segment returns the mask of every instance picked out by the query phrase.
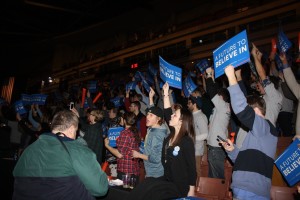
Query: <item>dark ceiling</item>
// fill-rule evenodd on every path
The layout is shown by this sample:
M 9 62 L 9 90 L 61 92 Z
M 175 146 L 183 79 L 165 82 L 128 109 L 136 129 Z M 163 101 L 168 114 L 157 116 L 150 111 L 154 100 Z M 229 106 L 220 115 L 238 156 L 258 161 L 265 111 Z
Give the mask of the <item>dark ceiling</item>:
M 0 77 L 15 76 L 27 76 L 29 79 L 35 75 L 41 76 L 51 71 L 51 63 L 58 44 L 63 43 L 85 46 L 101 41 L 105 41 L 109 37 L 113 38 L 117 37 L 122 33 L 129 33 L 136 30 L 144 28 L 146 30 L 165 28 L 170 25 L 170 21 L 181 23 L 185 23 L 183 19 L 187 13 L 194 12 L 191 16 L 211 14 L 212 10 L 221 9 L 227 6 L 226 2 L 230 2 L 234 4 L 242 4 L 248 0 L 178 0 L 71 0 L 2 0 L 0 8 Z
M 17 0 L 5 0 L 0 9 L 1 22 L 0 35 L 1 44 L 8 45 L 20 45 L 38 41 L 50 39 L 67 33 L 82 29 L 82 28 L 116 17 L 137 8 L 153 9 L 149 0 L 86 0 Z
M 51 46 L 53 39 L 91 26 L 95 24 L 99 24 L 130 12 L 135 9 L 143 9 L 150 10 L 154 7 L 150 4 L 155 0 L 78 0 L 2 0 L 0 10 L 0 53 L 2 58 L 0 64 L 0 77 L 7 76 L 28 74 L 27 71 L 36 72 L 42 70 L 29 66 L 40 66 L 42 60 L 49 60 L 53 49 Z M 39 49 L 39 55 L 36 49 Z
M 169 1 L 165 0 L 55 0 L 2 0 L 0 8 L 0 53 L 1 57 L 0 68 L 0 77 L 33 74 L 43 73 L 51 68 L 51 66 L 45 68 L 44 63 L 45 60 L 51 60 L 54 52 L 54 40 L 64 38 L 63 36 L 71 34 L 71 37 L 66 38 L 73 43 L 87 42 L 75 39 L 71 33 L 80 32 L 96 25 L 107 24 L 100 33 L 106 36 L 113 32 L 120 31 L 127 32 L 124 28 L 118 30 L 114 27 L 107 28 L 111 21 L 118 20 L 118 24 L 113 26 L 131 27 L 135 24 L 134 20 L 126 20 L 126 16 L 131 15 L 136 12 L 140 13 L 135 18 L 142 21 L 146 14 L 148 18 L 145 24 L 151 23 L 156 26 L 161 18 L 166 18 L 169 14 L 191 9 L 197 5 L 219 0 L 190 0 L 186 1 L 178 0 Z M 157 20 L 155 22 L 151 21 L 153 19 Z M 142 22 L 139 22 L 140 27 Z M 89 38 L 90 42 L 93 40 Z

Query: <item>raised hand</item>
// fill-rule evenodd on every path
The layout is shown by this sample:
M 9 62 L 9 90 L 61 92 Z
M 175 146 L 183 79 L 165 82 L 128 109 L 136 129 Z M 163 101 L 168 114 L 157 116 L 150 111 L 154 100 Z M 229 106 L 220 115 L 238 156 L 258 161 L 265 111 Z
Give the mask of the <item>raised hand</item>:
M 283 64 L 288 64 L 287 57 L 286 59 L 286 55 L 283 51 L 282 53 L 280 53 L 279 57 Z
M 262 54 L 259 50 L 254 44 L 253 42 L 252 45 L 253 46 L 251 52 L 251 53 L 255 60 L 256 59 L 259 61 L 261 61 Z
M 128 88 L 126 91 L 126 96 L 124 97 L 129 98 L 130 94 L 130 90 Z
M 237 84 L 237 79 L 236 79 L 234 67 L 231 65 L 228 66 L 224 69 L 226 70 L 224 70 L 227 77 L 230 85 L 234 85 Z
M 155 92 L 152 87 L 150 87 L 149 96 L 149 98 L 153 98 L 155 94 Z
M 169 91 L 169 84 L 166 82 L 163 86 L 163 93 L 166 97 L 169 93 L 168 94 Z

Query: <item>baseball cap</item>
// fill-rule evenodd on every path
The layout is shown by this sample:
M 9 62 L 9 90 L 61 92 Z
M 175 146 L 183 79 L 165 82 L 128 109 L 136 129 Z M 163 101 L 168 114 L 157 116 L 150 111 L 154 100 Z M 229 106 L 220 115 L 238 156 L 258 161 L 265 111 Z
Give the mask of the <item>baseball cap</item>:
M 146 109 L 147 113 L 151 113 L 161 118 L 163 118 L 163 113 L 162 109 L 161 109 L 158 107 L 150 107 L 152 108 L 148 108 L 147 111 Z

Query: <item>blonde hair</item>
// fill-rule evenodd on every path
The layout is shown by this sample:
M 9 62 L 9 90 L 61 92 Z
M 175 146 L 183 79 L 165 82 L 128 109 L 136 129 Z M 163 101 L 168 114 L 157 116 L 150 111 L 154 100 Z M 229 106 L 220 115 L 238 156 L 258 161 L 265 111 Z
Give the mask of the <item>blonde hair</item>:
M 95 116 L 95 122 L 99 122 L 99 121 L 103 120 L 104 116 L 104 111 L 98 110 L 93 110 L 89 113 L 94 116 Z

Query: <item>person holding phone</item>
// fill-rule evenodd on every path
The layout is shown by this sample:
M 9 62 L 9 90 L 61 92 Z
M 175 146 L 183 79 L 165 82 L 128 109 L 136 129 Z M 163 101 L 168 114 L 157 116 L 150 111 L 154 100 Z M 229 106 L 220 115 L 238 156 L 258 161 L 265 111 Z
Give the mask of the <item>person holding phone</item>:
M 227 152 L 229 157 L 234 163 L 234 167 L 231 187 L 233 191 L 233 195 L 234 199 L 241 199 L 245 200 L 256 199 L 265 200 L 270 199 L 271 179 L 272 178 L 273 166 L 278 138 L 277 130 L 271 122 L 265 118 L 266 110 L 265 100 L 261 97 L 257 96 L 250 96 L 246 99 L 237 82 L 233 66 L 230 65 L 225 68 L 225 73 L 228 78 L 230 87 L 228 89 L 230 94 L 232 107 L 234 112 L 241 123 L 249 129 L 248 133 L 240 149 L 235 145 L 228 138 L 226 142 L 220 140 L 219 141 Z

